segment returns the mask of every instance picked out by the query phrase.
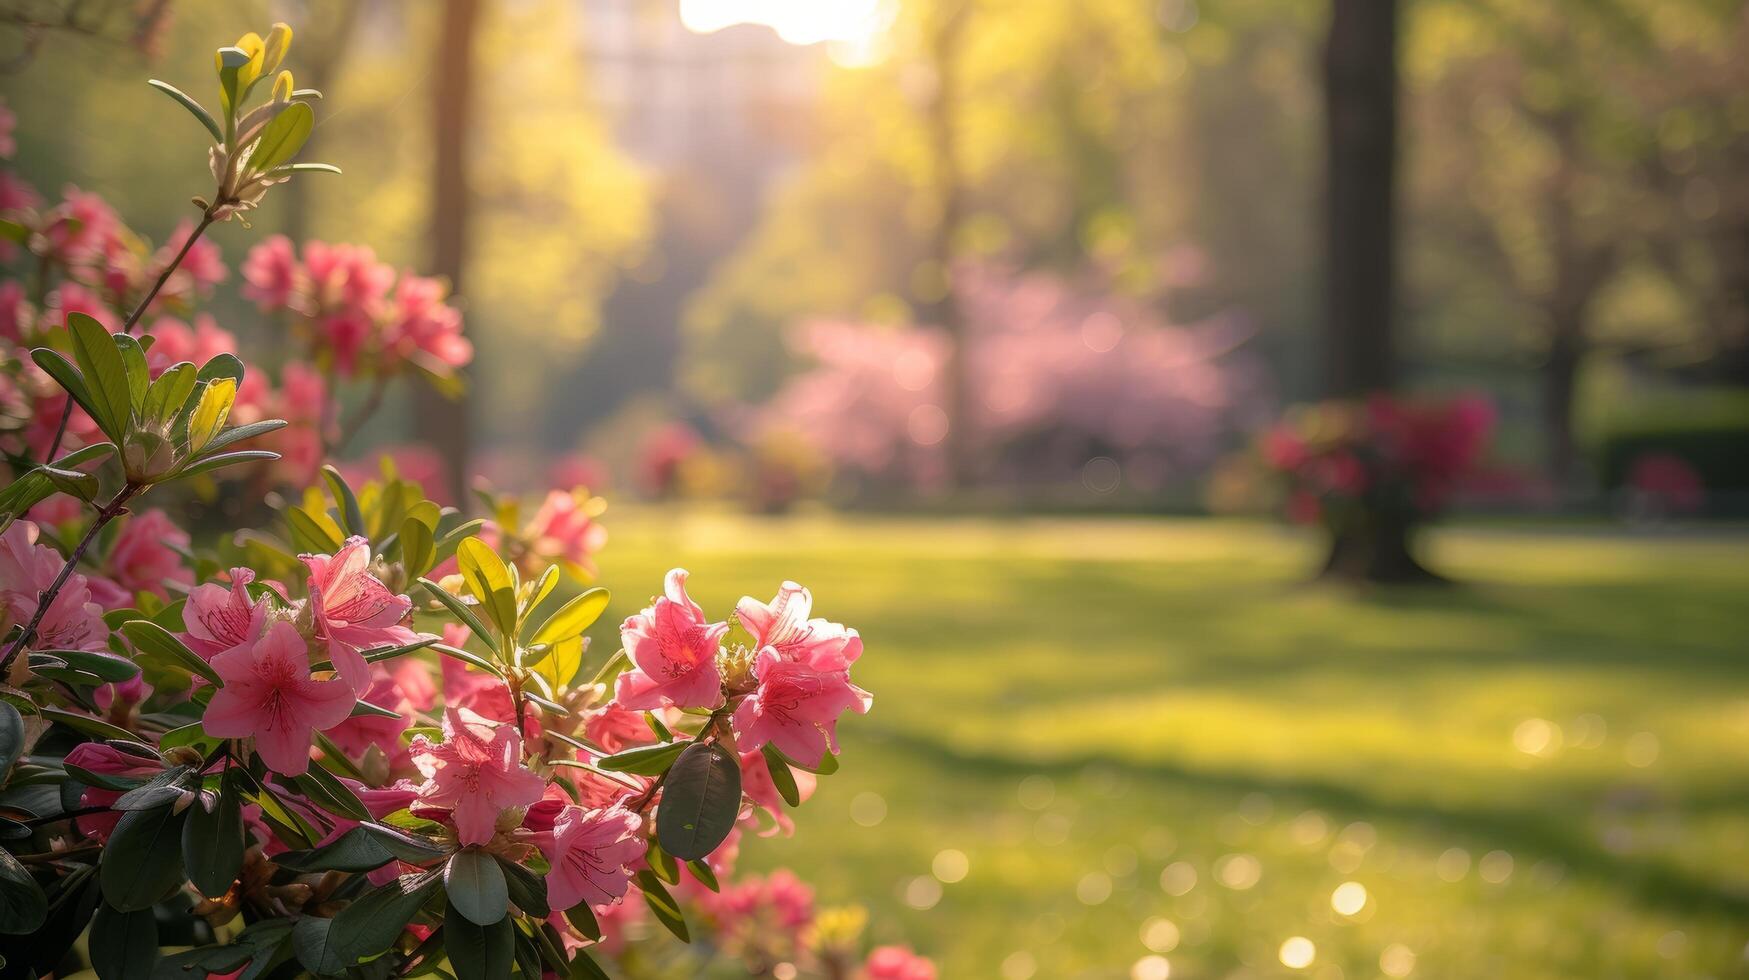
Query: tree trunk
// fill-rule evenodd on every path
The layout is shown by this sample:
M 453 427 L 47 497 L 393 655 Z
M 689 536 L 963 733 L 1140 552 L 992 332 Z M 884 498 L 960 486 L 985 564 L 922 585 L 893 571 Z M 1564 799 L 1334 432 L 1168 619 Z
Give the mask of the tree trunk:
M 430 203 L 431 267 L 434 274 L 447 278 L 457 299 L 464 293 L 471 205 L 468 177 L 467 142 L 471 130 L 474 46 L 483 0 L 445 0 L 441 31 L 434 69 L 433 133 L 434 137 L 432 195 Z M 444 464 L 444 477 L 451 499 L 459 503 L 466 498 L 470 443 L 469 402 L 466 396 L 452 400 L 423 385 L 415 392 L 416 429 L 419 439 L 440 454 Z
M 1324 62 L 1327 139 L 1325 328 L 1327 335 L 1327 393 L 1335 398 L 1357 397 L 1391 388 L 1396 381 L 1393 331 L 1395 292 L 1395 194 L 1397 107 L 1397 0 L 1334 0 Z
M 945 371 L 943 409 L 949 422 L 946 440 L 949 476 L 954 489 L 964 489 L 974 481 L 977 468 L 975 434 L 972 430 L 968 330 L 952 278 L 956 241 L 965 208 L 955 122 L 958 95 L 958 69 L 968 10 L 963 0 L 938 11 L 929 46 L 935 84 L 925 118 L 930 150 L 936 209 L 928 250 L 930 260 L 941 271 L 940 293 L 922 304 L 922 318 L 946 332 L 951 344 Z
M 1324 326 L 1326 337 L 1326 389 L 1329 397 L 1351 399 L 1392 390 L 1397 380 L 1394 331 L 1396 282 L 1395 215 L 1397 152 L 1397 0 L 1334 0 L 1324 57 L 1327 156 Z M 1415 523 L 1408 513 L 1368 502 L 1357 517 L 1333 532 L 1323 576 L 1372 582 L 1436 582 L 1442 579 L 1419 564 L 1410 545 Z

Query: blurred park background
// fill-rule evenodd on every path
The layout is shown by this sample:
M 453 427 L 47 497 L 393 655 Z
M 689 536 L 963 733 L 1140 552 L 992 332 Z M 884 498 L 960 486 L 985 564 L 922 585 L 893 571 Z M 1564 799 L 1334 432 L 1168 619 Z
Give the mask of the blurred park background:
M 745 849 L 749 862 L 798 867 L 828 902 L 867 901 L 876 924 L 936 957 L 946 977 L 1749 977 L 1749 395 L 1749 8 L 1737 0 L 384 0 L 0 0 L 0 91 L 19 121 L 16 169 L 38 188 L 99 190 L 142 232 L 162 241 L 208 182 L 189 119 L 142 83 L 152 75 L 194 89 L 212 45 L 281 19 L 298 33 L 297 81 L 327 93 L 310 151 L 345 176 L 294 181 L 214 236 L 233 265 L 267 234 L 368 245 L 388 264 L 449 279 L 476 352 L 463 397 L 397 388 L 348 449 L 365 469 L 382 456 L 458 503 L 476 479 L 521 494 L 582 483 L 610 500 L 600 578 L 632 612 L 672 560 L 686 564 L 708 609 L 786 576 L 808 583 L 829 615 L 862 628 L 874 713 L 845 732 L 846 766 L 797 817 L 807 832 Z M 1416 540 L 1420 560 L 1456 586 L 1310 583 L 1327 545 L 1276 478 L 1258 441 L 1305 403 L 1381 394 L 1467 398 L 1486 407 L 1486 444 L 1439 495 L 1450 520 Z M 281 341 L 231 281 L 209 310 L 263 361 Z

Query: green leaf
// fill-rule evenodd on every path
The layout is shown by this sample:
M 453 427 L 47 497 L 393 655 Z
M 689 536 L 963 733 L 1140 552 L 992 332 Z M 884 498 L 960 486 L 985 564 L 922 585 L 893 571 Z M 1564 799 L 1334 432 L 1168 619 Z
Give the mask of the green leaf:
M 686 862 L 686 867 L 699 882 L 712 892 L 719 892 L 721 887 L 714 872 L 704 860 L 694 860 Z
M 211 898 L 222 898 L 240 873 L 245 849 L 245 840 L 238 795 L 221 787 L 212 810 L 208 811 L 199 802 L 189 807 L 183 834 L 184 864 L 189 878 L 201 893 Z
M 115 452 L 117 447 L 112 443 L 102 442 L 86 446 L 68 453 L 55 462 L 55 466 L 71 469 L 95 460 L 107 457 Z
M 234 452 L 205 456 L 177 470 L 174 475 L 179 478 L 191 476 L 242 463 L 277 460 L 281 456 L 276 452 L 261 450 L 243 450 Z
M 644 896 L 646 903 L 662 924 L 683 943 L 690 943 L 690 934 L 683 915 L 675 899 L 648 868 L 637 872 L 637 883 Z
M 578 932 L 586 938 L 592 941 L 599 941 L 602 937 L 602 931 L 589 903 L 585 899 L 573 907 L 564 911 L 565 917 Z
M 164 628 L 148 620 L 133 620 L 121 625 L 120 631 L 142 654 L 182 668 L 207 680 L 217 687 L 223 687 L 224 683 L 217 671 L 207 662 L 191 651 L 181 640 Z
M 458 568 L 469 589 L 505 638 L 515 637 L 517 623 L 517 612 L 514 583 L 508 567 L 490 546 L 477 537 L 469 537 L 460 542 L 457 549 Z
M 767 742 L 761 749 L 765 764 L 775 786 L 786 803 L 792 807 L 798 807 L 801 801 L 798 787 L 791 769 L 774 746 Z
M 282 166 L 272 169 L 271 174 L 276 177 L 295 173 L 314 172 L 336 175 L 344 174 L 341 168 L 331 164 L 315 162 L 304 163 L 300 162 Z
M 124 813 L 103 852 L 100 867 L 100 882 L 105 900 L 120 911 L 135 911 L 149 908 L 184 881 L 180 837 L 185 814 L 173 813 L 171 806 L 167 804 L 153 809 Z
M 72 312 L 67 315 L 67 327 L 72 338 L 74 355 L 98 412 L 92 417 L 117 445 L 121 445 L 128 432 L 128 425 L 132 411 L 132 401 L 126 365 L 114 339 L 96 319 L 84 313 Z
M 453 658 L 499 677 L 504 677 L 502 669 L 497 665 L 471 652 L 464 649 L 438 643 L 431 647 L 441 654 Z
M 110 805 L 111 809 L 121 811 L 139 811 L 176 803 L 189 791 L 198 785 L 200 778 L 191 766 L 179 765 L 164 770 L 137 787 L 126 792 Z
M 591 680 L 591 684 L 611 686 L 618 674 L 630 667 L 630 660 L 624 650 L 619 650 L 605 662 Z
M 836 773 L 839 768 L 839 761 L 837 756 L 829 751 L 825 752 L 817 765 L 809 765 L 798 761 L 788 756 L 772 746 L 773 750 L 793 769 L 804 771 L 824 776 Z
M 293 952 L 299 964 L 318 977 L 342 975 L 348 963 L 344 962 L 337 947 L 342 937 L 334 929 L 335 920 L 306 915 L 296 919 L 291 935 Z
M 435 542 L 431 529 L 419 520 L 409 517 L 402 524 L 399 536 L 403 566 L 408 577 L 417 578 L 429 571 L 433 563 Z
M 332 464 L 325 464 L 322 468 L 322 474 L 330 489 L 341 512 L 344 530 L 351 535 L 368 536 L 368 530 L 357 498 L 340 473 Z
M 329 522 L 319 520 L 300 507 L 294 506 L 286 509 L 283 514 L 290 530 L 294 545 L 311 553 L 322 554 L 332 554 L 338 552 L 342 546 L 342 539 L 335 532 L 339 529 L 328 527 Z
M 135 740 L 135 736 L 126 730 L 104 721 L 87 715 L 62 709 L 44 706 L 39 709 L 41 715 L 44 719 L 63 725 L 90 736 L 102 739 L 112 739 Z
M 397 859 L 420 865 L 442 856 L 446 852 L 439 845 L 416 836 L 376 824 L 359 824 L 328 845 L 308 850 L 285 852 L 273 858 L 274 863 L 299 871 L 315 871 L 330 870 L 360 872 L 373 870 Z
M 508 915 L 487 926 L 480 926 L 467 918 L 451 901 L 445 916 L 445 949 L 458 980 L 506 980 L 511 976 L 514 960 L 514 930 Z
M 46 650 L 41 652 L 60 658 L 72 667 L 96 675 L 106 682 L 120 682 L 129 680 L 140 673 L 138 666 L 126 658 L 105 652 L 74 650 Z
M 151 422 L 161 423 L 174 418 L 180 411 L 194 389 L 196 369 L 192 363 L 184 361 L 166 369 L 150 384 L 141 415 Z
M 218 49 L 215 53 L 215 68 L 220 81 L 220 92 L 221 108 L 227 119 L 232 120 L 238 107 L 239 85 L 239 71 L 251 62 L 251 56 L 239 48 L 231 46 Z M 226 131 L 228 135 L 230 127 L 228 121 Z
M 518 910 L 534 918 L 544 918 L 552 913 L 548 903 L 545 879 L 521 865 L 501 857 L 497 858 L 506 881 L 509 898 Z
M 273 432 L 286 427 L 288 423 L 282 419 L 268 419 L 229 428 L 216 435 L 205 447 L 205 455 L 211 455 L 226 446 Z
M 338 940 L 334 950 L 343 966 L 350 966 L 361 959 L 375 956 L 393 945 L 439 883 L 441 878 L 436 873 L 395 879 L 366 893 L 346 906 L 332 919 Z
M 91 923 L 89 945 L 91 965 L 100 980 L 150 980 L 160 958 L 157 922 L 151 908 L 120 912 L 106 904 L 99 904 Z
M 350 789 L 329 771 L 319 766 L 312 765 L 306 772 L 293 778 L 294 782 L 309 800 L 327 811 L 360 822 L 368 822 L 373 819 L 369 811 Z
M 735 755 L 716 742 L 693 741 L 680 755 L 669 770 L 657 816 L 657 837 L 664 851 L 682 860 L 702 859 L 710 854 L 725 840 L 735 824 L 741 800 L 741 771 Z
M 19 935 L 32 934 L 42 927 L 48 912 L 47 897 L 25 867 L 7 851 L 0 847 L 0 934 Z
M 583 950 L 578 950 L 571 961 L 569 975 L 570 980 L 611 980 L 608 974 Z
M 253 172 L 264 173 L 289 161 L 303 146 L 314 126 L 314 112 L 306 102 L 292 102 L 266 126 L 250 155 L 248 165 Z
M 148 84 L 172 98 L 186 109 L 209 131 L 215 142 L 223 143 L 224 136 L 217 122 L 208 111 L 197 101 L 169 83 L 152 78 Z
M 598 619 L 610 602 L 610 593 L 604 588 L 591 588 L 568 601 L 543 622 L 531 639 L 533 644 L 547 643 L 552 644 L 579 636 Z
M 461 600 L 427 578 L 421 578 L 417 581 L 442 604 L 465 626 L 477 637 L 495 652 L 500 650 L 497 638 Z
M 460 850 L 450 857 L 444 873 L 445 891 L 452 906 L 471 922 L 480 926 L 488 926 L 504 918 L 508 908 L 508 888 L 504 873 L 494 858 L 478 849 Z
M 13 704 L 0 700 L 0 784 L 4 784 L 5 778 L 13 766 L 24 753 L 26 735 L 22 717 Z
M 46 477 L 54 487 L 64 493 L 89 503 L 93 502 L 99 491 L 99 481 L 95 475 L 76 470 L 41 464 L 36 470 Z
M 81 372 L 60 353 L 46 348 L 36 348 L 31 351 L 32 360 L 72 396 L 75 400 L 95 421 L 103 410 L 95 399 L 94 393 Z
M 675 742 L 634 748 L 601 758 L 595 763 L 598 767 L 607 770 L 654 776 L 667 771 L 686 747 L 692 743 L 686 742 Z
M 674 857 L 663 850 L 658 842 L 651 841 L 646 851 L 646 863 L 660 880 L 669 885 L 677 885 L 680 879 L 678 863 Z
M 142 416 L 148 390 L 152 381 L 144 350 L 139 341 L 130 335 L 122 333 L 112 335 L 112 340 L 122 358 L 128 383 L 131 413 L 136 417 Z

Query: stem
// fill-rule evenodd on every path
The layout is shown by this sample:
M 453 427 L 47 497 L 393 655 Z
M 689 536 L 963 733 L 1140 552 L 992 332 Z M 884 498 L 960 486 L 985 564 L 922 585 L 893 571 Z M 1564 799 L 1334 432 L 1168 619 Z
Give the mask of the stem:
M 385 376 L 377 376 L 365 400 L 341 421 L 341 431 L 333 445 L 328 447 L 325 455 L 337 455 L 342 452 L 356 433 L 379 409 L 385 397 L 388 382 Z
M 126 502 L 142 488 L 127 482 L 108 503 L 99 508 L 96 518 L 72 552 L 51 586 L 42 592 L 34 614 L 26 627 L 12 643 L 0 663 L 0 677 L 5 677 L 15 659 L 34 637 L 48 609 L 67 582 L 87 549 L 107 523 L 124 511 Z
M 213 207 L 203 211 L 201 220 L 192 230 L 176 255 L 166 266 L 126 319 L 121 332 L 131 335 L 146 311 L 173 273 L 180 265 L 196 242 L 215 220 Z M 45 456 L 46 460 L 51 462 L 55 459 L 66 432 L 74 401 L 70 393 L 65 400 L 56 435 Z

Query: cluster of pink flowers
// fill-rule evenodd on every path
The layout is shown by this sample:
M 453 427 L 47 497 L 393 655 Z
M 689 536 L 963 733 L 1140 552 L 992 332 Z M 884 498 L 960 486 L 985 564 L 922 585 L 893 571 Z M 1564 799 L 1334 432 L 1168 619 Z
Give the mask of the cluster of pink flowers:
M 1365 499 L 1386 508 L 1424 518 L 1436 515 L 1474 472 L 1488 444 L 1496 415 L 1490 402 L 1478 395 L 1464 395 L 1448 399 L 1410 398 L 1376 395 L 1359 404 L 1334 402 L 1296 409 L 1259 437 L 1259 452 L 1264 464 L 1286 482 L 1288 517 L 1300 523 L 1336 520 L 1347 504 Z
M 1235 435 L 1264 421 L 1254 417 L 1264 376 L 1260 363 L 1240 348 L 1249 330 L 1240 318 L 1220 317 L 1189 325 L 1171 325 L 1151 305 L 1119 295 L 1096 282 L 1075 282 L 1043 273 L 1017 274 L 998 268 L 967 266 L 954 279 L 966 323 L 967 444 L 983 472 L 1017 483 L 1073 482 L 1094 456 L 1116 460 L 1126 482 L 1148 490 L 1212 462 Z M 793 339 L 798 355 L 818 365 L 792 379 L 747 424 L 752 433 L 795 431 L 828 457 L 837 469 L 871 483 L 900 479 L 912 487 L 936 487 L 947 477 L 951 427 L 948 370 L 952 347 L 941 330 L 827 321 L 805 324 Z
M 751 647 L 726 652 L 721 644 L 731 627 L 727 621 L 711 623 L 700 606 L 685 594 L 687 572 L 678 568 L 667 573 L 664 595 L 622 625 L 621 634 L 633 668 L 618 677 L 614 702 L 627 709 L 644 710 L 667 707 L 713 709 L 723 706 L 726 692 L 741 698 L 731 717 L 739 749 L 749 754 L 769 742 L 789 758 L 807 767 L 818 767 L 827 751 L 836 752 L 836 722 L 846 710 L 867 713 L 873 697 L 850 682 L 849 669 L 863 650 L 858 631 L 811 615 L 812 598 L 807 589 L 787 581 L 769 604 L 743 596 L 736 613 L 753 640 Z
M 285 236 L 272 236 L 253 248 L 243 264 L 244 292 L 262 311 L 291 314 L 304 333 L 312 361 L 331 366 L 341 377 L 390 375 L 408 363 L 438 375 L 449 374 L 471 362 L 474 348 L 462 334 L 460 312 L 445 302 L 447 287 L 441 280 L 393 270 L 367 246 L 306 241 L 300 257 L 293 243 Z

